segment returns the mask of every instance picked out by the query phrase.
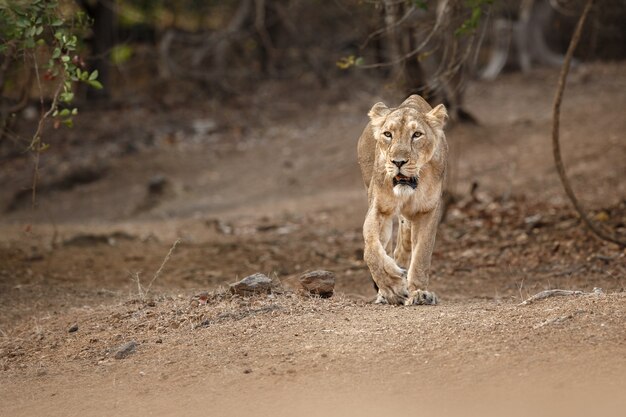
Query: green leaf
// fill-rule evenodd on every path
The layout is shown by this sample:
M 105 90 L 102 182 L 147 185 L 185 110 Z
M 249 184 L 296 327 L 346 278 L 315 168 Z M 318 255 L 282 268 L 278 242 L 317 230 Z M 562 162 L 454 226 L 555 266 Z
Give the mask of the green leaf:
M 69 103 L 73 100 L 74 96 L 75 95 L 71 92 L 63 92 L 65 93 L 61 93 L 59 97 L 62 102 Z
M 98 70 L 94 70 L 89 77 L 89 81 L 92 81 L 97 79 L 98 75 L 99 75 Z
M 89 80 L 88 83 L 91 86 L 96 89 L 102 89 L 103 87 L 103 86 L 99 81 L 95 80 Z
M 78 110 L 77 108 L 73 108 L 71 111 L 72 116 L 73 115 L 77 115 L 78 114 Z
M 126 62 L 132 57 L 133 53 L 133 49 L 130 45 L 122 44 L 120 45 L 116 45 L 111 51 L 110 58 L 114 65 L 120 65 Z
M 19 28 L 26 28 L 28 27 L 30 23 L 28 19 L 24 18 L 20 18 L 16 20 L 15 25 Z
M 66 109 L 62 109 L 59 113 L 60 116 L 65 117 L 70 115 L 71 113 L 71 111 L 69 109 L 65 108 Z
M 70 57 L 67 55 L 63 55 L 61 58 L 62 62 L 66 63 L 70 61 Z

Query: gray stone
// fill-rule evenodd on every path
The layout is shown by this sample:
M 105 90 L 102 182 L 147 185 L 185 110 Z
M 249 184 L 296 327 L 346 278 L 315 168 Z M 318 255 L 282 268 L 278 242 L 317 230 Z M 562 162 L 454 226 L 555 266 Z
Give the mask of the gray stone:
M 134 352 L 137 346 L 137 342 L 133 340 L 119 347 L 115 354 L 114 358 L 117 359 L 123 359 L 127 357 Z
M 272 280 L 265 275 L 260 273 L 257 273 L 244 278 L 236 283 L 230 284 L 230 289 L 231 293 L 241 295 L 249 295 L 263 293 L 269 293 L 271 290 L 271 286 Z
M 335 277 L 333 272 L 321 270 L 304 273 L 299 279 L 300 283 L 305 290 L 310 293 L 325 298 L 331 297 L 333 295 L 335 282 Z

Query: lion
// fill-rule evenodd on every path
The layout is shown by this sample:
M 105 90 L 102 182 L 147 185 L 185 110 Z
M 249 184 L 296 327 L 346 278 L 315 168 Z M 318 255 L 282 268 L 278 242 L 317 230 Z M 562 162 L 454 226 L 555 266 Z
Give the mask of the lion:
M 438 297 L 432 292 L 427 291 L 429 269 L 438 225 L 442 211 L 442 196 L 447 167 L 448 149 L 444 128 L 448 115 L 445 106 L 440 104 L 433 108 L 419 95 L 411 95 L 398 108 L 389 108 L 382 102 L 376 103 L 368 113 L 370 120 L 358 140 L 358 160 L 368 195 L 368 209 L 363 228 L 364 244 L 364 259 L 368 266 L 378 292 L 377 303 L 412 305 L 423 304 L 438 304 Z M 397 216 L 398 228 L 396 244 L 391 258 L 393 221 Z

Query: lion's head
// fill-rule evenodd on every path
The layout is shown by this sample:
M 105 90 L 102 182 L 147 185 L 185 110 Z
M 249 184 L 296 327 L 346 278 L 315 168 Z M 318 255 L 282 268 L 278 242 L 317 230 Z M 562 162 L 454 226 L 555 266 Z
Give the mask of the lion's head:
M 437 153 L 444 136 L 443 129 L 448 116 L 445 107 L 441 104 L 432 109 L 425 102 L 415 103 L 407 101 L 396 109 L 391 109 L 381 102 L 374 104 L 369 113 L 374 137 L 377 142 L 378 158 L 383 158 L 386 175 L 392 179 L 393 190 L 396 195 L 405 195 L 410 194 L 417 188 L 421 170 Z

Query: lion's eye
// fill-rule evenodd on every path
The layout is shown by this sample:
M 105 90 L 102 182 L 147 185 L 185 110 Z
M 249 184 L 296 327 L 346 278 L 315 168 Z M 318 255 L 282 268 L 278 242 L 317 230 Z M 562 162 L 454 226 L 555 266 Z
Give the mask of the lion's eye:
M 388 138 L 391 138 L 392 136 L 391 132 L 387 131 L 383 132 L 383 135 Z
M 412 139 L 416 139 L 424 135 L 423 134 L 422 132 L 415 132 L 412 137 L 414 138 Z

